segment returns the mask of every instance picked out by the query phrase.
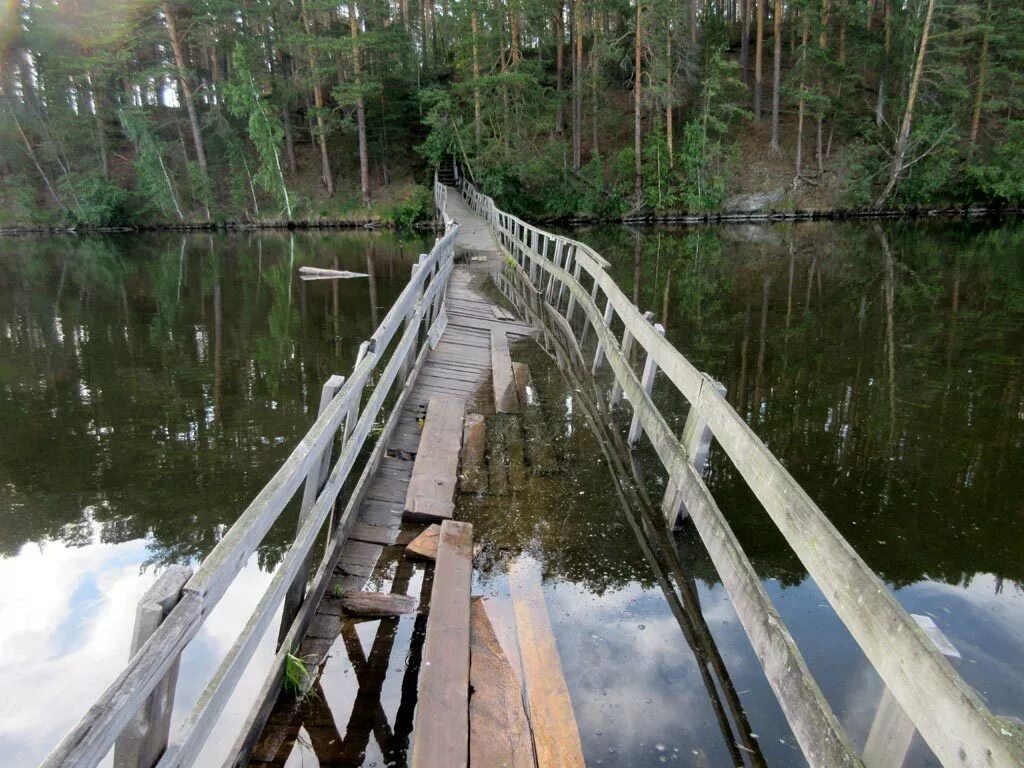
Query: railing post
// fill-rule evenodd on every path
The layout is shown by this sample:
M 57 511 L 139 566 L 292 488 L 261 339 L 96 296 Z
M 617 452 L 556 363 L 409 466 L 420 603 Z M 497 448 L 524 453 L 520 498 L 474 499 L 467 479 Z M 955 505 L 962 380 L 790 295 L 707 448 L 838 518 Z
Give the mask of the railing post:
M 699 403 L 700 392 L 697 397 L 691 404 L 691 408 L 685 423 L 681 439 L 689 462 L 694 468 L 698 475 L 702 474 L 706 465 L 711 442 L 713 435 L 702 413 Z M 682 502 L 682 496 L 674 479 L 669 477 L 662 503 L 662 509 L 669 527 L 677 527 L 689 514 Z M 705 373 L 701 385 L 701 392 L 705 386 L 712 386 L 723 398 L 727 391 L 724 385 Z
M 555 238 L 554 245 L 552 263 L 557 268 L 561 268 L 562 257 L 564 245 L 564 240 L 561 238 Z M 546 301 L 550 304 L 554 297 L 554 288 L 556 281 L 555 275 L 550 275 L 545 295 Z
M 314 463 L 306 477 L 296 530 L 301 530 L 328 476 L 333 445 L 333 439 L 325 447 L 319 460 Z M 287 634 L 304 599 L 310 560 L 307 558 L 298 571 L 289 587 L 283 604 L 281 621 L 278 638 L 279 644 Z M 322 415 L 344 384 L 345 377 L 338 375 L 332 375 L 323 386 L 318 411 L 318 418 Z M 345 434 L 349 431 L 346 423 Z
M 629 361 L 634 338 L 631 328 L 625 327 L 621 348 L 623 357 Z M 621 401 L 623 391 L 621 384 L 617 378 L 613 383 L 609 401 L 609 407 L 613 409 L 617 407 Z M 652 311 L 648 311 L 643 314 L 644 320 L 649 323 L 653 321 L 654 315 Z
M 599 338 L 598 339 L 591 372 L 595 376 L 604 361 L 605 357 L 605 352 Z M 610 328 L 614 314 L 614 309 L 610 296 L 606 296 L 606 305 L 603 317 L 603 322 L 606 327 Z
M 883 693 L 862 754 L 862 758 L 865 768 L 901 768 L 911 745 L 916 728 L 886 685 Z M 961 659 L 961 655 L 945 636 L 930 617 L 912 614 L 910 615 L 944 656 Z
M 570 295 L 566 313 L 566 319 L 571 327 L 573 313 L 576 305 L 575 295 L 570 290 Z M 575 261 L 573 272 L 573 279 L 577 284 L 579 282 L 581 267 L 578 257 Z M 575 248 L 573 253 L 575 256 Z
M 651 395 L 657 371 L 657 365 L 650 351 L 648 351 L 641 380 L 642 387 L 647 396 Z M 630 448 L 634 448 L 638 443 L 643 430 L 640 420 L 639 409 L 643 406 L 639 403 L 632 403 L 634 411 L 629 429 L 627 440 Z M 660 335 L 664 336 L 665 330 L 661 324 L 655 324 L 654 329 Z
M 171 666 L 163 678 L 119 736 L 114 746 L 114 768 L 152 768 L 168 745 L 171 716 L 180 661 L 180 656 Z M 133 657 L 153 634 L 180 599 L 182 589 L 194 573 L 190 567 L 172 564 L 145 593 L 138 603 L 129 658 Z

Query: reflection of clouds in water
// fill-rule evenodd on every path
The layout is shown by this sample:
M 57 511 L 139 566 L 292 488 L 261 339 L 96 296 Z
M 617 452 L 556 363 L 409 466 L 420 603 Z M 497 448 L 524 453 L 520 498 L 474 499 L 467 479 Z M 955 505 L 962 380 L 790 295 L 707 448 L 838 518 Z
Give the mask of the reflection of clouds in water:
M 143 539 L 120 544 L 97 543 L 85 546 L 69 547 L 60 542 L 25 545 L 14 558 L 0 559 L 0 674 L 7 689 L 18 694 L 0 699 L 0 752 L 6 765 L 33 765 L 39 763 L 88 709 L 127 661 L 137 601 L 158 576 L 155 571 L 139 572 L 148 552 Z M 175 725 L 182 720 L 244 624 L 270 578 L 251 560 L 184 653 L 175 709 Z M 264 679 L 277 629 L 276 620 L 232 697 L 225 714 L 197 765 L 219 765 L 234 737 Z
M 694 654 L 659 589 L 645 589 L 636 583 L 598 596 L 570 583 L 546 584 L 546 596 L 589 765 L 695 764 L 695 751 L 704 753 L 710 765 L 732 764 Z M 762 698 L 767 685 L 724 594 L 711 595 L 706 610 L 710 620 L 728 622 L 729 648 L 721 648 L 735 686 Z M 771 764 L 794 764 L 792 746 L 778 742 L 761 744 Z M 749 707 L 748 694 L 740 699 Z

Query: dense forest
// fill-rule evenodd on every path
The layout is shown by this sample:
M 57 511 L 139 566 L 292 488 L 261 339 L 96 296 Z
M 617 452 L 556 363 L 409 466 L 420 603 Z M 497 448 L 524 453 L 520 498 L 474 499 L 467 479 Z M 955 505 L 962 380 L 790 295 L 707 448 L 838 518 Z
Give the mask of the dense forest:
M 1024 10 L 1018 0 L 494 0 L 347 0 L 13 0 L 0 8 L 0 223 L 88 226 L 239 221 L 379 220 L 407 224 L 430 215 L 432 167 L 450 154 L 503 205 L 533 217 L 619 217 L 630 214 L 768 207 L 775 209 L 970 204 L 1018 205 L 1024 198 L 1024 179 L 1016 170 L 1024 154 Z

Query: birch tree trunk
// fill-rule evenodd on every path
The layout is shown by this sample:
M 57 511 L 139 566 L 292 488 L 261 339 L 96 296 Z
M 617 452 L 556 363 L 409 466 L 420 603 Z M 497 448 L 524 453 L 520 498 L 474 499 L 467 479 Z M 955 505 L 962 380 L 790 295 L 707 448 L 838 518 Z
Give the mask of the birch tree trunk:
M 634 69 L 634 180 L 636 207 L 640 208 L 642 201 L 643 186 L 642 181 L 642 4 L 640 0 L 636 0 L 635 44 Z
M 886 200 L 895 188 L 904 169 L 913 119 L 913 114 L 918 92 L 926 54 L 930 28 L 933 16 L 935 0 L 928 0 L 926 14 L 906 105 L 894 148 L 893 157 L 889 179 L 883 191 L 876 202 L 876 206 L 880 207 Z
M 558 136 L 564 135 L 565 131 L 564 76 L 564 37 L 565 33 L 564 22 L 564 4 L 559 0 L 557 4 L 554 23 L 556 70 L 556 91 L 557 97 L 555 130 Z
M 805 92 L 807 49 L 809 34 L 809 15 L 805 12 L 802 16 L 801 51 L 801 68 L 799 90 L 797 139 L 795 158 L 795 170 L 794 185 L 799 181 L 802 175 L 802 162 L 803 134 L 805 110 Z

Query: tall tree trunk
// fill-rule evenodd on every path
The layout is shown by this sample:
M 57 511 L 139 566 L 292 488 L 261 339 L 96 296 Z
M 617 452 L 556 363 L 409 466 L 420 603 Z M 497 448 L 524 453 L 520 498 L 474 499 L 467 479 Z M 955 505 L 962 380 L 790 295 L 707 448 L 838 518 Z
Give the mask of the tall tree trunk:
M 933 14 L 935 0 L 928 0 L 926 15 L 921 34 L 915 66 L 912 77 L 907 101 L 894 149 L 890 175 L 889 179 L 883 191 L 876 202 L 876 206 L 881 206 L 893 191 L 903 171 L 907 153 L 912 125 L 913 114 L 926 55 L 928 41 Z
M 892 34 L 891 29 L 891 0 L 884 0 L 884 53 L 877 94 L 875 113 L 875 120 L 878 127 L 882 126 L 884 122 L 884 114 L 887 71 L 890 65 L 890 54 Z
M 692 44 L 696 44 L 698 39 L 697 21 L 698 15 L 698 0 L 690 0 L 689 8 L 690 36 Z
M 363 203 L 366 207 L 370 207 L 371 199 L 364 98 L 362 92 L 361 52 L 358 40 L 359 33 L 355 2 L 349 2 L 349 23 L 352 42 L 352 49 L 354 84 L 357 90 L 356 109 L 361 190 Z
M 291 124 L 291 117 L 290 112 L 286 105 L 281 108 L 281 117 L 285 141 L 285 152 L 287 165 L 290 174 L 294 176 L 297 172 L 297 164 L 294 146 L 294 139 L 293 130 Z
M 802 19 L 801 48 L 801 68 L 799 88 L 798 117 L 797 143 L 796 145 L 794 185 L 799 181 L 802 175 L 802 164 L 803 134 L 805 110 L 805 90 L 807 55 L 807 48 L 809 40 L 809 14 L 805 12 Z
M 510 47 L 511 61 L 513 65 L 517 64 L 521 59 L 521 15 L 517 4 L 517 0 L 509 0 L 509 7 Z
M 599 125 L 598 121 L 599 111 L 599 69 L 598 54 L 600 26 L 597 22 L 597 10 L 595 6 L 592 20 L 593 38 L 590 54 L 591 98 L 592 146 L 591 157 L 599 156 Z
M 755 56 L 755 73 L 754 106 L 755 119 L 760 120 L 762 112 L 761 106 L 762 100 L 762 73 L 763 51 L 763 32 L 765 16 L 765 4 L 768 0 L 756 0 L 757 4 L 756 31 Z
M 642 4 L 640 0 L 636 0 L 634 74 L 634 181 L 636 205 L 637 209 L 641 208 L 643 191 L 642 174 Z
M 989 41 L 989 26 L 991 22 L 991 0 L 987 0 L 985 26 L 983 31 L 982 44 L 979 60 L 978 78 L 971 121 L 970 142 L 972 149 L 977 141 L 979 130 L 986 82 Z
M 326 137 L 326 122 L 324 114 L 325 104 L 323 93 L 323 89 L 318 70 L 318 61 L 312 45 L 313 24 L 303 0 L 300 11 L 305 31 L 310 40 L 308 47 L 308 54 L 310 75 L 313 79 L 313 91 L 315 111 L 316 131 L 316 138 L 320 155 L 322 180 L 329 197 L 333 197 L 334 193 L 333 175 L 330 163 Z
M 584 72 L 583 71 L 583 39 L 585 28 L 584 13 L 581 0 L 577 0 L 574 4 L 575 24 L 575 47 L 573 95 L 573 168 L 578 171 L 582 164 L 582 109 Z
M 475 150 L 479 156 L 481 150 L 482 119 L 481 114 L 481 98 L 479 85 L 480 73 L 478 35 L 478 13 L 474 10 L 471 16 L 472 46 L 472 70 L 474 81 L 473 91 L 474 105 L 474 128 Z
M 821 54 L 821 62 L 827 58 L 828 36 L 828 28 L 830 16 L 830 0 L 822 0 L 821 30 L 819 36 L 819 47 Z M 824 115 L 819 107 L 816 122 L 816 155 L 819 176 L 823 174 L 823 123 Z M 824 85 L 819 65 L 817 84 L 819 97 L 824 97 Z
M 780 151 L 780 115 L 781 85 L 782 35 L 782 27 L 783 13 L 782 0 L 774 0 L 773 23 L 773 84 L 771 137 L 770 150 L 777 155 Z
M 105 93 L 90 72 L 87 78 L 91 88 L 94 116 L 97 134 L 98 151 L 102 175 L 105 179 L 110 180 L 109 157 L 107 147 L 107 133 L 105 119 Z
M 665 116 L 666 144 L 669 169 L 674 168 L 673 94 L 673 58 L 671 28 L 671 24 L 666 22 L 666 60 L 667 64 L 666 71 L 666 93 Z
M 750 25 L 751 20 L 750 5 L 751 0 L 740 0 L 742 8 L 741 44 L 740 63 L 742 73 L 742 77 L 744 84 L 749 84 L 749 47 Z
M 562 0 L 558 0 L 554 20 L 556 72 L 556 92 L 557 100 L 555 129 L 558 136 L 564 135 L 565 129 L 564 76 L 564 5 Z
M 170 43 L 175 61 L 177 74 L 190 125 L 198 165 L 205 183 L 209 181 L 206 155 L 199 123 L 194 103 L 194 98 L 187 74 L 187 67 L 177 27 L 176 20 L 171 10 L 169 2 L 165 1 L 162 6 Z M 209 218 L 209 209 L 206 214 Z

